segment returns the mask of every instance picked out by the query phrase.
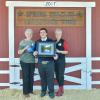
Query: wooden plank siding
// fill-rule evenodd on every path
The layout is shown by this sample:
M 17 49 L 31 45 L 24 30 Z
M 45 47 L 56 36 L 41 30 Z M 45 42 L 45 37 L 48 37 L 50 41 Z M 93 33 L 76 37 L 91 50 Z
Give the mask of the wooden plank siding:
M 63 31 L 63 38 L 68 41 L 69 47 L 69 57 L 85 57 L 86 55 L 86 36 L 85 25 L 82 27 L 62 27 Z M 5 1 L 7 0 L 1 0 L 0 3 L 0 58 L 8 58 L 9 47 L 8 46 L 8 9 L 5 5 Z M 100 48 L 99 44 L 100 38 L 99 40 L 100 32 L 100 15 L 99 11 L 100 7 L 100 0 L 95 0 L 96 4 L 96 7 L 92 9 L 92 25 L 93 29 L 92 30 L 92 57 L 100 57 Z M 24 30 L 28 27 L 17 27 L 15 25 L 15 56 L 17 59 L 18 55 L 17 53 L 19 41 L 23 39 L 24 37 Z M 1 75 L 0 76 L 0 83 L 5 83 L 9 82 L 9 75 L 7 74 L 3 74 Z M 37 40 L 39 37 L 39 29 L 42 27 L 29 27 L 33 29 L 35 34 L 34 33 L 33 40 Z M 0 60 L 0 70 L 9 70 L 9 66 L 8 62 L 1 62 Z M 54 39 L 54 29 L 57 27 L 46 27 L 48 30 L 48 36 Z M 97 74 L 92 74 L 92 80 L 100 80 L 100 73 L 95 73 Z M 100 67 L 100 63 L 95 61 L 94 60 L 93 65 L 92 63 L 93 69 L 99 69 Z M 77 71 L 73 73 L 70 73 L 70 75 L 80 77 L 80 71 Z M 83 8 L 62 8 L 65 9 L 83 9 L 85 12 L 85 9 Z M 93 85 L 93 88 L 100 88 L 100 85 Z M 74 1 L 92 1 L 90 0 L 71 0 Z M 1 86 L 0 89 L 7 88 L 7 86 Z M 74 84 L 70 82 L 69 82 L 65 82 L 65 84 Z M 40 82 L 37 82 L 37 84 L 40 84 Z M 66 1 L 68 0 L 64 0 L 62 1 Z M 69 65 L 65 66 L 68 67 L 68 66 Z M 61 0 L 56 0 L 59 1 Z

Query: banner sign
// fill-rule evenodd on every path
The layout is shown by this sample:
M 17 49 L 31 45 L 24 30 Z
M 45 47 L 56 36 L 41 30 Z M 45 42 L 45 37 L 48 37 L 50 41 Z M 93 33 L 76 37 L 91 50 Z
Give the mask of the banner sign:
M 16 26 L 83 26 L 84 24 L 84 10 L 63 10 L 51 9 L 53 10 L 47 9 L 49 10 L 43 9 L 39 10 L 31 8 L 32 9 L 28 9 L 18 8 L 16 10 Z

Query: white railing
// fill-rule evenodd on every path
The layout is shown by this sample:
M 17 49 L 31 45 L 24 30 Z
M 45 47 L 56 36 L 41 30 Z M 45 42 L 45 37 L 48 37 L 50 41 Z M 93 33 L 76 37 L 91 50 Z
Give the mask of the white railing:
M 3 74 L 1 75 L 8 74 L 9 76 L 10 72 L 9 70 L 0 70 L 0 75 Z M 3 62 L 9 62 L 9 58 L 0 58 L 0 63 Z M 9 82 L 7 83 L 0 83 L 0 86 L 10 86 Z M 3 78 L 4 77 L 0 77 L 2 80 Z
M 87 88 L 86 85 L 86 84 L 88 80 L 86 76 L 87 72 L 88 74 L 87 69 L 88 67 L 86 65 L 86 59 L 85 57 L 81 58 L 83 57 L 72 58 L 74 57 L 70 58 L 66 58 L 66 63 L 80 63 L 80 64 L 69 67 L 66 68 L 65 71 L 66 74 L 72 72 L 79 70 L 81 70 L 81 78 L 77 78 L 73 76 L 71 76 L 65 75 L 64 78 L 65 76 L 65 81 L 76 82 L 74 83 L 78 83 L 81 85 L 65 85 L 64 87 L 67 89 L 78 89 Z M 14 83 L 15 81 L 15 84 L 10 84 L 9 82 L 7 83 L 0 83 L 0 86 L 11 86 L 13 88 L 21 88 L 22 80 L 21 78 L 20 80 L 20 72 L 21 68 L 19 62 L 19 58 L 15 58 L 14 61 L 15 61 L 13 65 L 18 65 L 18 67 L 11 67 L 10 65 L 10 70 L 0 70 L 0 74 L 9 74 L 7 75 L 11 74 L 12 78 L 11 80 L 13 81 L 10 83 Z M 40 80 L 39 74 L 38 74 L 38 70 L 36 67 L 35 72 L 36 75 L 37 73 L 36 77 L 35 75 L 34 78 L 35 81 Z M 93 69 L 89 72 L 91 72 L 91 74 L 96 73 L 100 73 L 100 69 Z M 100 85 L 100 80 L 96 81 L 93 81 L 92 79 L 91 84 L 92 85 Z M 9 58 L 0 58 L 0 62 L 9 62 Z M 93 57 L 92 56 L 91 61 L 100 61 L 100 57 Z M 40 86 L 36 86 L 33 88 L 37 89 L 40 89 Z
M 100 73 L 100 68 L 96 69 L 92 69 L 91 74 L 96 73 Z M 100 80 L 96 81 L 93 81 L 93 79 L 91 85 L 100 85 Z M 100 57 L 94 57 L 93 56 L 92 61 L 100 61 Z M 93 68 L 95 68 L 94 66 Z

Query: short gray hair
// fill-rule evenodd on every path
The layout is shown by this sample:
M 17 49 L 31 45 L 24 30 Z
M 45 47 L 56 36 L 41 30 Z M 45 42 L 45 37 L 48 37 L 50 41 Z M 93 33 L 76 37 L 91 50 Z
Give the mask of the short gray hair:
M 25 34 L 33 34 L 33 30 L 29 28 L 25 30 Z
M 56 28 L 55 30 L 55 34 L 60 33 L 62 33 L 62 29 L 60 28 Z

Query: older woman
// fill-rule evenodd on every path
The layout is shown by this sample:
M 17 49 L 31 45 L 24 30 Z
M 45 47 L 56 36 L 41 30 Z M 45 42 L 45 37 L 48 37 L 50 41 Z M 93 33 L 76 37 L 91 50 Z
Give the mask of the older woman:
M 65 63 L 65 55 L 68 54 L 68 46 L 67 42 L 63 39 L 62 38 L 62 30 L 59 28 L 58 27 L 55 31 L 56 42 L 56 46 L 57 52 L 56 50 L 58 57 L 59 58 L 55 60 L 55 71 L 56 77 L 59 87 L 59 88 L 56 93 L 55 95 L 58 96 L 62 96 L 64 92 L 63 88 L 64 82 L 64 77 Z
M 30 96 L 29 93 L 33 93 L 33 78 L 35 67 L 35 59 L 33 55 L 34 47 L 35 42 L 31 40 L 33 35 L 33 33 L 32 29 L 26 29 L 24 35 L 25 33 L 25 39 L 22 40 L 19 44 L 18 53 L 20 56 L 20 62 L 22 70 L 23 82 L 23 93 L 25 97 L 29 97 Z

